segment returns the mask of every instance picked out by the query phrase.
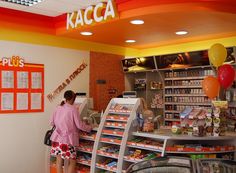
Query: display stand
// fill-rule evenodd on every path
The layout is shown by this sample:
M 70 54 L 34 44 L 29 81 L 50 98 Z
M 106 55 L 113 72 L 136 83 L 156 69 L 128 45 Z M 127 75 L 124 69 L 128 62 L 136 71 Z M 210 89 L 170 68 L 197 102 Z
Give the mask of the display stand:
M 102 117 L 98 130 L 96 137 L 92 154 L 91 172 L 94 173 L 98 172 L 100 170 L 105 170 L 113 172 L 122 172 L 124 159 L 125 150 L 128 137 L 132 130 L 132 125 L 131 125 L 133 121 L 136 117 L 136 113 L 138 109 L 140 103 L 140 99 L 128 98 L 115 98 L 110 101 Z M 104 149 L 109 149 L 109 145 L 113 146 L 115 147 L 110 147 L 110 152 Z M 107 166 L 105 164 L 107 160 Z
M 211 136 L 198 137 L 185 135 L 173 135 L 170 130 L 163 130 L 156 133 L 145 133 L 135 132 L 131 133 L 135 136 L 148 138 L 153 139 L 165 140 L 165 147 L 164 154 L 167 155 L 181 155 L 179 156 L 195 154 L 197 155 L 202 154 L 202 155 L 207 154 L 219 154 L 230 153 L 234 153 L 234 161 L 236 158 L 236 154 L 235 156 L 236 150 L 236 133 L 230 132 L 232 133 L 226 133 L 226 136 L 221 136 L 217 137 Z M 208 146 L 209 147 L 190 147 L 194 145 L 195 144 L 200 144 Z M 187 145 L 186 144 L 190 146 L 188 147 L 180 147 L 185 145 Z M 172 146 L 177 145 L 180 146 L 177 148 Z

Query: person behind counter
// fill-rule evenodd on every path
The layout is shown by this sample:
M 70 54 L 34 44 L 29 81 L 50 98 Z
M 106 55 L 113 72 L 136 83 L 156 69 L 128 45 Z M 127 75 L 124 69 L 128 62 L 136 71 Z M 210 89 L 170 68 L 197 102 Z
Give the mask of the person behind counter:
M 75 100 L 76 95 L 73 91 L 69 90 L 64 93 L 64 97 L 65 101 L 61 101 L 63 102 L 57 107 L 56 108 L 52 116 L 51 115 L 50 123 L 51 125 L 56 127 L 51 137 L 52 143 L 51 151 L 51 155 L 57 156 L 56 157 L 56 163 L 57 173 L 62 173 L 63 167 L 62 169 L 63 160 L 66 160 L 65 159 L 69 161 L 68 166 L 66 172 L 69 173 L 75 173 L 76 161 L 77 156 L 76 155 L 76 146 L 78 146 L 79 142 L 79 129 L 83 131 L 90 132 L 92 129 L 92 127 L 84 122 L 80 120 L 78 109 L 73 105 Z

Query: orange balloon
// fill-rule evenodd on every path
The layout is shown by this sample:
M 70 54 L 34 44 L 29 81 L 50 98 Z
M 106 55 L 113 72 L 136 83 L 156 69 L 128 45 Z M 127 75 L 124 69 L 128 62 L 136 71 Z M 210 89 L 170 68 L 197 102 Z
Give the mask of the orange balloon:
M 213 76 L 208 76 L 205 78 L 204 79 L 202 83 L 203 90 L 206 95 L 211 99 L 213 99 L 217 96 L 218 96 L 220 89 L 220 84 L 217 78 Z

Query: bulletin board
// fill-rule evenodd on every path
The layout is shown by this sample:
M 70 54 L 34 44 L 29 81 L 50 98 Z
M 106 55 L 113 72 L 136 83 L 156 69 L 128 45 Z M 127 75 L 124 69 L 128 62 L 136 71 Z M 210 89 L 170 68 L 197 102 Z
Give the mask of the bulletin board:
M 23 67 L 15 66 L 10 63 L 4 66 L 2 61 L 0 61 L 0 113 L 18 113 L 43 112 L 44 110 L 44 64 L 34 64 L 24 63 Z

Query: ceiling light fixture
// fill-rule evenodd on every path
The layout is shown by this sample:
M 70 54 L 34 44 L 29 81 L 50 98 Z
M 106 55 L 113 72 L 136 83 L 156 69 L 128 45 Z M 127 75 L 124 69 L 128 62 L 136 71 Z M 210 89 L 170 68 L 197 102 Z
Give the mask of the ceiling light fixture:
M 39 3 L 43 1 L 44 0 L 0 0 L 1 1 L 12 3 L 25 6 L 31 6 Z
M 124 42 L 129 43 L 135 43 L 137 41 L 133 40 L 127 40 Z
M 144 24 L 144 21 L 142 20 L 134 20 L 130 21 L 130 23 L 136 25 L 140 25 Z
M 90 36 L 94 33 L 90 32 L 80 32 L 81 35 L 88 36 Z
M 177 35 L 184 35 L 188 34 L 188 32 L 183 30 L 184 31 L 178 31 L 174 33 Z

